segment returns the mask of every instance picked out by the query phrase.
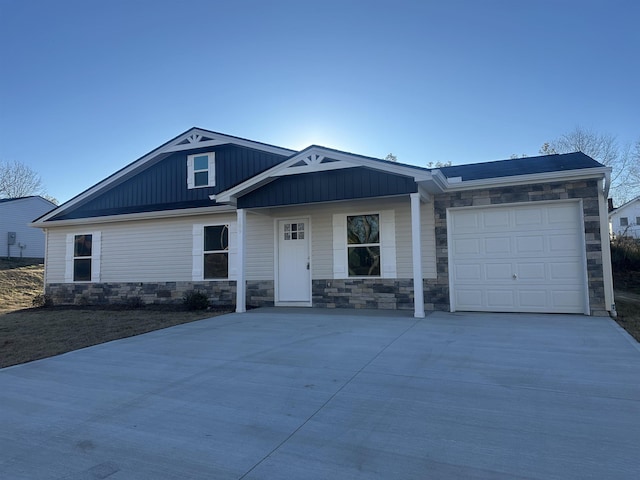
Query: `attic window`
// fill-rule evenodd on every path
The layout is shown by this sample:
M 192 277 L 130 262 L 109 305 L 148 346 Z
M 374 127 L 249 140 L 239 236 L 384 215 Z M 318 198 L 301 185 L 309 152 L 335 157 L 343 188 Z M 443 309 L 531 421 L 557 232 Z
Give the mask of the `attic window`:
M 187 187 L 190 189 L 215 186 L 215 152 L 208 152 L 210 153 L 205 153 L 190 155 L 187 158 Z

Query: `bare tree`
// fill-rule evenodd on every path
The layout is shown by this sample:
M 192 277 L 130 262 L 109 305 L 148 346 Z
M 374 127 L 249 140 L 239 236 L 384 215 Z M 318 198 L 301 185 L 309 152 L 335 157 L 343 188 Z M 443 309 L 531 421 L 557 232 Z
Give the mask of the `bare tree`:
M 389 153 L 385 158 L 385 160 L 393 162 L 397 162 L 397 156 L 392 153 Z
M 35 195 L 45 195 L 46 193 L 41 178 L 36 172 L 26 165 L 18 161 L 11 161 L 13 162 L 0 161 L 0 198 L 14 198 Z
M 611 188 L 610 193 L 619 202 L 623 202 L 638 189 L 639 185 L 633 186 L 631 181 L 635 153 L 635 160 L 636 166 L 640 152 L 639 139 L 634 151 L 630 145 L 620 147 L 615 136 L 591 131 L 577 126 L 574 130 L 550 142 L 544 143 L 540 149 L 539 153 L 545 155 L 561 153 L 582 152 L 606 166 L 612 167 Z

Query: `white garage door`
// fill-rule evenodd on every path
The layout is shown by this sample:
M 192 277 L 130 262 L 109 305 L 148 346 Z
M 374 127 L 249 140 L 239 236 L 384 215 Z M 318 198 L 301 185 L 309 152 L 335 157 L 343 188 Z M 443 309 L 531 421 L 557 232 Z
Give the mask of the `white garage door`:
M 558 313 L 588 313 L 585 256 L 580 207 L 579 202 L 556 202 L 550 203 L 448 210 L 449 265 L 452 311 L 533 312 Z

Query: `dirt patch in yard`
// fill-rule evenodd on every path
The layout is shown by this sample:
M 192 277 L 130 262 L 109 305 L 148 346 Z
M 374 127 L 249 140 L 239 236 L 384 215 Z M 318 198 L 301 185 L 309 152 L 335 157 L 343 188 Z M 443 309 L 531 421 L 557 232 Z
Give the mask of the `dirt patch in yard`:
M 0 368 L 52 356 L 93 345 L 215 316 L 229 312 L 229 310 L 189 311 L 168 307 L 150 307 L 128 310 L 114 308 L 104 309 L 81 307 L 53 307 L 49 308 L 28 309 L 0 314 Z

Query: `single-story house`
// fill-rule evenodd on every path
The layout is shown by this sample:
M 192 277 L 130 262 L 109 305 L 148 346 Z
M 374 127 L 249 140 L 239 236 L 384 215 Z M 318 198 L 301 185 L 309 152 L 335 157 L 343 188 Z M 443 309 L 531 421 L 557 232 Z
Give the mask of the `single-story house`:
M 610 211 L 608 215 L 610 231 L 611 235 L 616 236 L 626 236 L 636 238 L 640 238 L 640 195 L 630 201 Z
M 57 205 L 40 196 L 28 196 L 26 197 L 0 199 L 0 256 L 11 258 L 45 258 L 45 236 L 41 230 L 29 226 L 33 220 L 52 210 Z
M 192 127 L 34 222 L 46 232 L 46 291 L 56 303 L 91 302 L 124 302 L 135 296 L 146 302 L 180 302 L 186 290 L 205 291 L 214 304 L 235 304 L 237 311 L 264 305 L 396 309 L 409 309 L 422 318 L 426 310 L 603 314 L 614 309 L 607 218 L 607 198 L 610 170 L 581 152 L 430 169 L 363 156 L 314 145 L 297 151 Z

